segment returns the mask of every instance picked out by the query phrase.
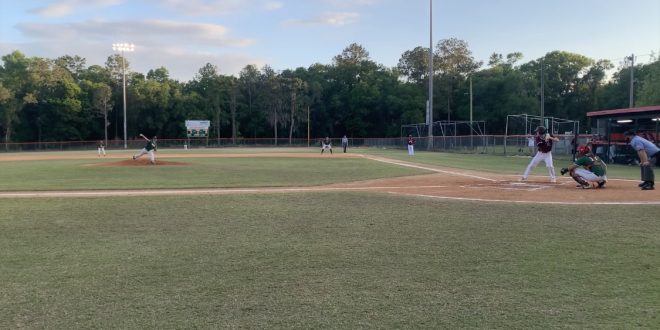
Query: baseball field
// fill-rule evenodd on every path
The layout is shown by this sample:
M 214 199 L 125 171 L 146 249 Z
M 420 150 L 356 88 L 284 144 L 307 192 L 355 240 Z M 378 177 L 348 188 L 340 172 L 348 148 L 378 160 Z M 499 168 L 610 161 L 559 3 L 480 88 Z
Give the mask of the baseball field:
M 639 167 L 610 165 L 606 189 L 581 190 L 567 177 L 550 184 L 544 167 L 535 168 L 528 182 L 517 182 L 530 158 L 418 152 L 411 158 L 403 150 L 353 149 L 348 153 L 320 154 L 318 149 L 227 149 L 159 150 L 156 166 L 130 159 L 131 152 L 110 151 L 107 157 L 98 158 L 94 151 L 0 154 L 0 329 L 75 328 L 167 329 L 172 328 L 386 328 L 501 328 L 660 329 L 660 192 L 637 189 Z M 563 167 L 568 162 L 557 158 L 555 168 Z

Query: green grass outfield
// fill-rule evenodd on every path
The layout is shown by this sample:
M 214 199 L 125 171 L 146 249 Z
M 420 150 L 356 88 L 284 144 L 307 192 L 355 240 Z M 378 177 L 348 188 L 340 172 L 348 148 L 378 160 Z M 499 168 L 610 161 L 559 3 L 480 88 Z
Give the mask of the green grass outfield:
M 0 161 L 0 191 L 75 190 L 113 189 L 197 188 L 230 187 L 279 187 L 306 186 L 429 173 L 431 172 L 381 163 L 359 158 L 341 158 L 328 155 L 322 158 L 263 157 L 255 158 L 175 158 L 171 156 L 185 155 L 185 151 L 163 150 L 158 153 L 158 160 L 185 162 L 186 166 L 133 166 L 123 167 L 115 166 L 105 167 L 88 165 L 119 161 L 123 159 L 112 158 L 35 160 L 25 161 Z M 197 150 L 190 152 L 214 154 L 224 153 L 229 154 L 263 152 L 275 153 L 279 152 L 309 154 L 315 154 L 316 149 L 229 149 Z M 86 154 L 78 152 L 48 153 L 73 158 Z M 131 159 L 127 153 L 126 159 Z
M 660 207 L 649 205 L 555 205 L 466 202 L 419 198 L 364 192 L 292 193 L 190 196 L 0 199 L 0 329 L 107 329 L 232 328 L 303 329 L 408 328 L 447 329 L 470 328 L 536 329 L 559 328 L 590 329 L 659 329 L 660 321 Z M 101 189 L 149 187 L 309 185 L 374 177 L 420 174 L 424 172 L 362 159 L 327 159 L 286 158 L 232 158 L 170 159 L 189 162 L 201 175 L 174 183 L 170 179 L 190 172 L 176 166 L 121 168 L 126 177 L 84 172 L 86 160 L 0 162 L 0 187 L 4 190 Z M 410 159 L 403 150 L 362 149 L 358 152 L 430 164 L 508 174 L 521 173 L 530 158 L 465 155 L 419 152 Z M 637 179 L 640 170 L 633 167 L 610 167 L 614 177 Z M 242 149 L 225 149 L 221 152 L 247 152 Z M 533 173 L 547 175 L 542 166 Z
M 241 328 L 293 329 L 418 328 L 438 329 L 478 328 L 531 329 L 563 328 L 590 329 L 660 328 L 660 223 L 656 218 L 658 207 L 514 205 L 499 203 L 445 202 L 372 193 L 309 193 L 220 196 L 36 199 L 0 200 L 0 328 L 90 329 Z
M 108 158 L 92 159 L 70 159 L 19 161 L 0 161 L 0 191 L 124 189 L 242 187 L 279 187 L 306 186 L 429 173 L 425 171 L 385 164 L 357 158 L 340 158 L 327 155 L 323 159 L 278 157 L 258 158 L 172 158 L 191 152 L 213 155 L 218 154 L 276 153 L 281 152 L 290 153 L 313 154 L 318 152 L 317 148 L 222 148 L 224 149 L 163 150 L 158 152 L 158 159 L 189 163 L 185 166 L 102 167 L 88 165 L 121 160 Z M 508 157 L 491 155 L 444 153 L 417 151 L 414 157 L 408 157 L 405 150 L 366 148 L 350 149 L 350 152 L 379 156 L 425 164 L 464 169 L 486 171 L 506 175 L 521 174 L 530 161 L 529 157 Z M 608 178 L 639 179 L 639 170 L 636 166 L 608 165 Z M 63 152 L 59 153 L 45 153 L 75 158 L 81 155 L 89 155 L 93 152 Z M 548 176 L 543 162 L 533 170 L 532 175 Z M 556 159 L 555 166 L 556 170 L 569 164 L 566 159 Z M 110 155 L 125 154 L 126 159 L 130 159 L 130 153 L 111 150 Z

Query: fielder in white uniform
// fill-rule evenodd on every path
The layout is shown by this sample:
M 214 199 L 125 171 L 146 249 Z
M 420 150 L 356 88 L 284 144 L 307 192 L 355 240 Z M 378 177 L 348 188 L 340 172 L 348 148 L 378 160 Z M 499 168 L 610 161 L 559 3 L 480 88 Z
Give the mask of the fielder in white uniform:
M 98 155 L 98 157 L 101 157 L 101 155 L 106 156 L 106 153 L 104 144 L 102 140 L 100 140 L 97 145 Z
M 553 142 L 559 141 L 559 139 L 546 132 L 546 128 L 540 125 L 536 130 L 534 136 L 537 148 L 537 152 L 525 170 L 520 181 L 526 181 L 532 169 L 534 168 L 542 161 L 544 162 L 548 170 L 550 178 L 550 182 L 555 183 L 556 181 L 556 177 L 551 153 Z

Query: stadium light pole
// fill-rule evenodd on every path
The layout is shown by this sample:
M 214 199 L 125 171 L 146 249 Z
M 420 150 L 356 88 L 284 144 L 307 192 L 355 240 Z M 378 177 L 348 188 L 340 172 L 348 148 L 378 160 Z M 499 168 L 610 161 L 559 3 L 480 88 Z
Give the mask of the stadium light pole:
M 429 75 L 428 108 L 428 116 L 427 120 L 428 124 L 428 150 L 433 150 L 433 77 L 434 72 L 433 67 L 433 54 L 432 19 L 432 0 L 429 0 L 429 34 L 430 38 L 429 57 Z
M 633 108 L 634 106 L 634 62 L 635 58 L 633 53 L 628 59 L 630 64 L 630 83 L 629 104 L 629 108 Z
M 469 95 L 469 119 L 470 139 L 471 143 L 470 146 L 473 147 L 473 100 L 472 79 L 472 75 L 471 75 L 467 78 L 469 78 L 469 93 L 464 93 L 464 95 Z
M 133 52 L 135 47 L 134 44 L 122 43 L 113 43 L 112 46 L 113 51 L 120 51 L 122 60 L 123 94 L 123 117 L 124 145 L 124 149 L 127 149 L 127 121 L 126 114 L 127 110 L 126 91 L 126 69 L 124 52 Z

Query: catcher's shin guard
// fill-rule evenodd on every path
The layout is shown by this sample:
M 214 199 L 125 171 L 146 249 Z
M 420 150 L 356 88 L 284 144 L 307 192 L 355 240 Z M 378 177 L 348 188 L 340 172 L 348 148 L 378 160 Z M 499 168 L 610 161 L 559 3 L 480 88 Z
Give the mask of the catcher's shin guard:
M 589 182 L 588 182 L 581 177 L 576 174 L 575 171 L 571 171 L 570 174 L 571 177 L 579 184 L 584 187 L 586 186 L 590 186 Z

